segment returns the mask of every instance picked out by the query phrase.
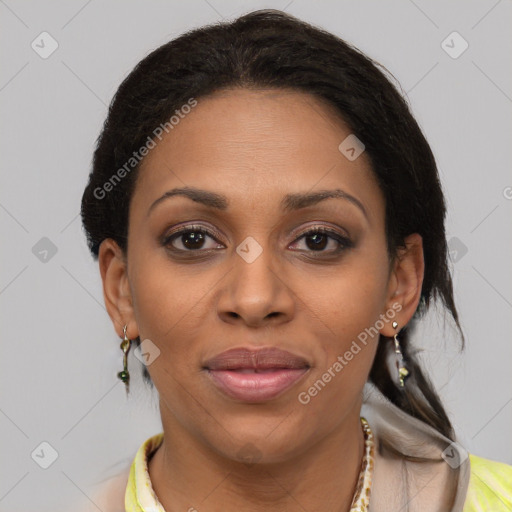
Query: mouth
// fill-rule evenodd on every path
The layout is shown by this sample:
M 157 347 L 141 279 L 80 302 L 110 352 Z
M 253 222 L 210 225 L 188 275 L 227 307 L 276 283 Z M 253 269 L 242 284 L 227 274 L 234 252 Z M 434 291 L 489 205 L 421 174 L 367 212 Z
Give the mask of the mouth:
M 203 366 L 215 387 L 225 395 L 236 400 L 251 403 L 263 402 L 271 400 L 281 395 L 301 379 L 311 367 L 305 359 L 292 353 L 275 348 L 260 349 L 256 351 L 242 348 L 224 352 L 206 362 Z

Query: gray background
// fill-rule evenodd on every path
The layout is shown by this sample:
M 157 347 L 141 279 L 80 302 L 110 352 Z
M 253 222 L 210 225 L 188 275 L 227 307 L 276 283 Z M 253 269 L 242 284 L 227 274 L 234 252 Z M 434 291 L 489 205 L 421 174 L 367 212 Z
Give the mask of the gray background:
M 96 139 L 114 91 L 133 66 L 151 50 L 187 29 L 263 7 L 279 8 L 325 28 L 348 40 L 387 67 L 399 80 L 432 147 L 439 165 L 449 207 L 448 230 L 452 251 L 456 298 L 467 339 L 466 351 L 460 353 L 456 333 L 449 327 L 442 329 L 442 316 L 430 315 L 418 335 L 428 367 L 457 429 L 462 445 L 475 454 L 512 463 L 512 346 L 510 334 L 512 325 L 512 199 L 511 150 L 512 142 L 511 1 L 314 1 L 237 2 L 216 0 L 176 1 L 0 1 L 0 50 L 1 153 L 0 224 L 3 242 L 0 275 L 0 297 L 2 337 L 0 423 L 0 511 L 16 512 L 65 510 L 65 502 L 87 503 L 89 486 L 129 462 L 144 439 L 161 430 L 156 397 L 141 385 L 138 361 L 132 357 L 133 395 L 127 402 L 122 384 L 115 376 L 121 365 L 119 341 L 105 311 L 99 272 L 86 247 L 78 213 Z M 45 60 L 30 46 L 43 30 L 51 34 L 60 47 Z M 448 56 L 441 43 L 455 30 L 470 44 L 458 58 Z M 59 455 L 47 470 L 39 466 L 51 462 L 52 449 L 40 443 L 48 442 Z M 454 52 L 461 49 L 462 40 L 447 41 Z

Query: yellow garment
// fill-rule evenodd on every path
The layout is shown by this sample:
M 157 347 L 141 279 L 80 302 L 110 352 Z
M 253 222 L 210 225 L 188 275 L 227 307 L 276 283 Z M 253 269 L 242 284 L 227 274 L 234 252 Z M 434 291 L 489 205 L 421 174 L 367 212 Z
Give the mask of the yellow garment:
M 464 507 L 464 512 L 482 512 L 486 511 L 499 512 L 512 511 L 512 466 L 498 462 L 493 461 L 470 454 L 470 465 L 471 469 L 469 486 Z
M 131 466 L 125 496 L 125 508 L 126 512 L 165 512 L 165 510 L 159 501 L 153 490 L 148 470 L 148 456 L 152 453 L 159 447 L 163 440 L 163 432 L 147 439 L 139 449 Z
M 486 459 L 470 454 L 470 480 L 463 512 L 499 512 L 512 511 L 512 466 Z M 154 493 L 148 471 L 148 456 L 158 448 L 163 440 L 163 433 L 159 433 L 145 441 L 139 449 L 131 465 L 125 497 L 125 506 L 126 512 L 166 512 Z

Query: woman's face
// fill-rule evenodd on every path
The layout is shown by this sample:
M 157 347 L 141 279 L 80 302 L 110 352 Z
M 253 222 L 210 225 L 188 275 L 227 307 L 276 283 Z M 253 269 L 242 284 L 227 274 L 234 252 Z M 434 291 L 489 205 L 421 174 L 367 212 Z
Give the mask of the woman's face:
M 326 105 L 308 94 L 291 91 L 235 89 L 218 92 L 199 102 L 143 160 L 130 208 L 126 273 L 119 281 L 123 317 L 130 339 L 139 335 L 150 355 L 149 373 L 159 393 L 163 425 L 183 431 L 220 454 L 235 459 L 252 450 L 266 461 L 282 460 L 299 453 L 340 429 L 351 418 L 359 418 L 362 391 L 375 354 L 378 338 L 367 335 L 376 331 L 392 335 L 391 320 L 401 320 L 389 312 L 396 300 L 397 283 L 388 260 L 385 233 L 385 202 L 364 152 L 354 160 L 351 151 L 342 153 L 338 147 L 351 133 Z M 288 366 L 279 356 L 250 356 L 261 348 L 276 348 L 291 353 Z M 234 347 L 249 350 L 245 355 L 221 358 L 215 363 L 211 359 Z M 196 190 L 196 199 L 168 192 L 185 188 Z M 338 193 L 338 197 L 320 199 L 319 192 Z

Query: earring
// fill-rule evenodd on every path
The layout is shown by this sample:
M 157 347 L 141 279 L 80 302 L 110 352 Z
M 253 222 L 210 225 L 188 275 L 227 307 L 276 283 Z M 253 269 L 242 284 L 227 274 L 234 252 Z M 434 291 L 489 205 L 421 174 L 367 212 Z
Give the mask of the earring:
M 396 366 L 397 366 L 399 381 L 401 387 L 403 388 L 405 385 L 405 379 L 409 376 L 409 372 L 405 366 L 402 352 L 401 351 L 399 342 L 397 338 L 398 334 L 399 333 L 395 333 L 393 337 L 395 345 L 395 352 L 397 356 Z M 392 326 L 395 330 L 398 326 L 398 324 L 395 320 L 392 324 Z
M 130 377 L 129 372 L 127 368 L 127 355 L 130 349 L 131 345 L 131 340 L 127 336 L 127 325 L 125 325 L 123 329 L 124 338 L 120 345 L 120 347 L 123 352 L 123 370 L 117 373 L 117 377 L 125 383 L 127 395 L 129 390 L 129 381 Z

